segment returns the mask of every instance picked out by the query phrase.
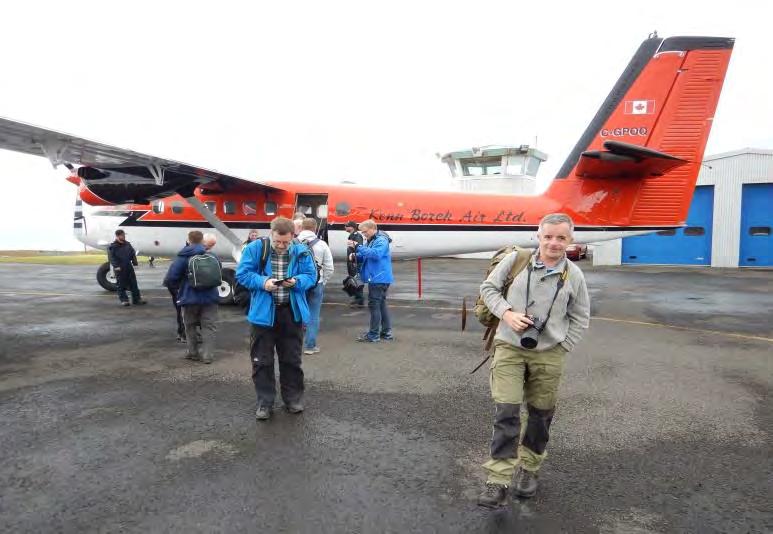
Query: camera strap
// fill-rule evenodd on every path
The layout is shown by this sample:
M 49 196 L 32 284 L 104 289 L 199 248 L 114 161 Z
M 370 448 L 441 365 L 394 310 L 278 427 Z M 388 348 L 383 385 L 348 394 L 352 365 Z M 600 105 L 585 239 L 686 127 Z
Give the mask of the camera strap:
M 563 287 L 568 277 L 568 261 L 566 261 L 565 266 L 556 285 L 556 289 L 550 304 L 547 314 L 543 323 L 543 328 L 547 323 L 552 312 L 552 308 L 559 292 Z M 524 314 L 528 316 L 528 307 L 532 304 L 529 300 L 531 275 L 534 268 L 531 260 L 527 266 L 527 275 L 526 302 Z

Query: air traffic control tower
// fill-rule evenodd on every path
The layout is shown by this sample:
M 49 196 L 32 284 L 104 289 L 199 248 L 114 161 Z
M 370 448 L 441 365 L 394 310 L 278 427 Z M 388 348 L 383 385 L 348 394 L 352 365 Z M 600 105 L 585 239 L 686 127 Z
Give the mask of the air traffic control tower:
M 440 157 L 442 161 L 448 165 L 454 181 L 460 190 L 508 194 L 530 195 L 535 193 L 537 172 L 541 163 L 547 160 L 547 154 L 526 145 L 517 146 L 497 146 L 475 147 L 470 150 L 450 152 Z

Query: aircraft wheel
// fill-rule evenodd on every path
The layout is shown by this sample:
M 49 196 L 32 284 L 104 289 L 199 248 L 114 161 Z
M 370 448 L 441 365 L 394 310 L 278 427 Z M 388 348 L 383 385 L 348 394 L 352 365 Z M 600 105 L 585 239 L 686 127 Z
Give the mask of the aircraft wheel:
M 113 270 L 112 270 L 109 262 L 105 262 L 98 268 L 96 276 L 98 282 L 101 287 L 108 291 L 116 292 L 118 289 L 117 279 Z
M 230 305 L 234 304 L 234 290 L 236 283 L 234 270 L 229 268 L 222 269 L 222 282 L 218 288 L 219 304 L 222 305 Z

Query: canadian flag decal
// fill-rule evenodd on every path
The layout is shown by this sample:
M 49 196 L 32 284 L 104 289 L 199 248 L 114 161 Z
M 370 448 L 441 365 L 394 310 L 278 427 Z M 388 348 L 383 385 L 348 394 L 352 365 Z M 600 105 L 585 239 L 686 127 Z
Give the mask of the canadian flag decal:
M 625 109 L 624 113 L 628 115 L 647 115 L 655 113 L 655 100 L 632 100 L 630 101 L 625 101 Z

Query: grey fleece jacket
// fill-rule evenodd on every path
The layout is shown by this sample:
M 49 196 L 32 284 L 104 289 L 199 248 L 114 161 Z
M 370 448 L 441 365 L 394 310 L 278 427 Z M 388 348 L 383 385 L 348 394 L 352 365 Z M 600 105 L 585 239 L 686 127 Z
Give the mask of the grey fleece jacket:
M 528 313 L 544 319 L 547 315 L 548 309 L 565 266 L 568 265 L 568 277 L 562 289 L 558 292 L 547 326 L 539 336 L 535 351 L 549 350 L 559 343 L 568 351 L 572 350 L 582 337 L 583 331 L 589 327 L 590 302 L 586 284 L 582 271 L 565 257 L 557 264 L 551 274 L 547 274 L 544 266 L 539 268 L 535 267 L 536 254 L 529 260 L 534 269 L 531 276 L 529 300 L 534 303 L 528 308 Z M 506 300 L 502 295 L 502 286 L 516 259 L 516 253 L 511 253 L 502 260 L 481 285 L 480 292 L 486 305 L 496 317 L 501 318 L 507 310 L 523 313 L 526 306 L 526 299 L 527 268 L 517 275 L 509 289 Z M 520 334 L 501 321 L 494 338 L 520 348 Z

